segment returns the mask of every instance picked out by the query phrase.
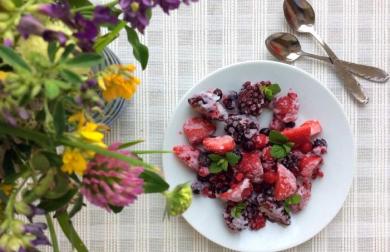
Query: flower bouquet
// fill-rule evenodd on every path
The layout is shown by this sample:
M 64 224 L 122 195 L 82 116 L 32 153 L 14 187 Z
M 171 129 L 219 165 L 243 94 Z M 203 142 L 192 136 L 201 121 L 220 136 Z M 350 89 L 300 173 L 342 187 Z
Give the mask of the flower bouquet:
M 119 98 L 130 99 L 141 81 L 135 76 L 135 65 L 112 65 L 101 71 L 95 72 L 90 70 L 104 59 L 100 53 L 125 30 L 135 58 L 144 70 L 148 61 L 148 48 L 139 40 L 138 33 L 143 33 L 150 20 L 153 8 L 162 8 L 166 13 L 179 7 L 182 2 L 188 4 L 189 0 L 120 0 L 96 6 L 85 0 L 52 1 L 48 0 L 0 0 L 0 7 L 0 122 L 0 251 L 38 251 L 38 245 L 52 245 L 54 251 L 60 251 L 54 227 L 54 219 L 77 251 L 88 251 L 70 221 L 84 207 L 86 201 L 115 213 L 134 202 L 141 193 L 162 193 L 167 199 L 166 215 L 171 216 L 180 215 L 190 206 L 192 197 L 188 184 L 181 184 L 168 193 L 169 186 L 160 173 L 158 168 L 142 160 L 141 154 L 160 153 L 164 151 L 130 151 L 131 147 L 141 142 L 116 143 L 108 146 L 104 143 L 104 137 L 110 128 L 95 121 L 93 115 L 102 113 L 106 102 Z M 45 215 L 46 223 L 34 220 L 34 215 Z M 50 239 L 44 234 L 47 227 L 50 232 Z M 108 30 L 104 36 L 101 32 L 102 26 Z

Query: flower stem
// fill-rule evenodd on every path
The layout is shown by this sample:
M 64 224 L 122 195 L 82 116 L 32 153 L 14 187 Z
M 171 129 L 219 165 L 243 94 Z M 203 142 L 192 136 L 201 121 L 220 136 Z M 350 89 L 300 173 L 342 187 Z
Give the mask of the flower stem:
M 80 12 L 84 11 L 93 10 L 96 6 L 92 4 L 93 5 L 88 5 L 73 9 L 72 11 L 75 12 Z M 104 5 L 105 6 L 111 8 L 115 6 L 117 3 L 118 5 L 118 0 L 113 0 L 115 1 L 112 1 Z
M 53 250 L 55 252 L 60 252 L 59 247 L 59 246 L 56 233 L 54 227 L 52 218 L 48 212 L 46 215 L 45 215 L 49 230 L 52 244 Z
M 65 235 L 74 247 L 78 252 L 88 252 L 87 248 L 77 233 L 71 221 L 67 212 L 65 211 L 60 211 L 56 214 L 58 222 L 60 225 Z

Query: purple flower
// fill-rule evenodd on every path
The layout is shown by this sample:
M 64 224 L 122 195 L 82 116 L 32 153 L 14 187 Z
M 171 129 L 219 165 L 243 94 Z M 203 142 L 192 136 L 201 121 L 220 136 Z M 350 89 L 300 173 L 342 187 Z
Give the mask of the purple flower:
M 67 1 L 58 1 L 60 2 L 49 4 L 44 4 L 39 7 L 39 11 L 44 14 L 52 18 L 59 19 L 61 20 L 68 25 L 72 26 L 72 21 L 70 7 Z
M 110 8 L 103 6 L 98 5 L 97 7 L 96 5 L 93 15 L 93 22 L 99 24 L 116 24 L 118 21 L 117 17 L 112 13 Z
M 5 38 L 3 41 L 3 45 L 7 47 L 12 47 L 13 45 L 13 40 L 9 38 Z
M 139 176 L 143 171 L 143 167 L 131 167 L 127 162 L 117 159 L 97 154 L 94 159 L 89 162 L 88 167 L 83 176 L 81 193 L 92 203 L 109 211 L 111 211 L 110 206 L 123 207 L 133 203 L 142 192 L 143 194 L 143 187 L 144 181 Z M 119 144 L 114 144 L 107 148 L 111 151 L 115 151 L 123 155 L 134 156 L 131 152 L 123 150 L 119 152 L 118 148 Z
M 63 47 L 67 41 L 67 37 L 64 33 L 47 29 L 46 29 L 40 21 L 31 15 L 27 14 L 29 15 L 25 15 L 21 18 L 17 28 L 20 34 L 26 39 L 31 35 L 35 35 L 42 36 L 44 40 L 49 41 L 58 41 Z
M 181 1 L 179 0 L 157 0 L 156 3 L 162 8 L 165 13 L 169 14 L 170 9 L 171 10 L 175 10 L 175 9 L 179 8 Z
M 130 23 L 132 27 L 138 29 L 142 34 L 144 31 L 145 27 L 149 24 L 148 11 L 152 8 L 154 4 L 151 0 L 119 0 L 119 4 L 121 8 L 124 13 L 124 20 Z
M 1 115 L 3 119 L 4 121 L 5 119 L 5 122 L 12 126 L 16 127 L 17 125 L 17 120 L 8 109 L 4 109 L 1 111 Z
M 94 40 L 95 40 L 99 32 L 98 28 L 94 22 L 83 17 L 80 13 L 76 13 L 74 20 L 74 24 L 77 31 L 74 35 L 78 40 L 78 46 L 84 51 L 92 51 L 93 49 Z
M 47 237 L 45 236 L 44 231 L 47 227 L 48 226 L 44 223 L 37 222 L 39 223 L 25 224 L 24 227 L 24 231 L 26 234 L 30 234 L 34 236 L 36 238 L 30 242 L 33 246 L 44 245 L 51 245 Z

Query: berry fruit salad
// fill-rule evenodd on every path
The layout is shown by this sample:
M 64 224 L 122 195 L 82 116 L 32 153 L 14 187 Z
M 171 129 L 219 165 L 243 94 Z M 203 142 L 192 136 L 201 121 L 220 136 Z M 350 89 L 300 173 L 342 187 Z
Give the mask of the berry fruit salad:
M 268 81 L 253 83 L 248 81 L 243 84 L 241 90 L 225 92 L 219 89 L 209 90 L 195 95 L 188 99 L 189 105 L 198 114 L 186 120 L 183 126 L 183 132 L 189 144 L 174 146 L 173 151 L 176 156 L 185 166 L 196 174 L 196 179 L 192 184 L 192 192 L 212 199 L 218 199 L 224 202 L 225 206 L 223 217 L 228 228 L 234 231 L 240 231 L 245 229 L 258 230 L 266 226 L 267 220 L 285 225 L 289 225 L 291 221 L 291 213 L 296 213 L 302 210 L 307 204 L 311 195 L 312 180 L 323 177 L 321 168 L 323 161 L 323 156 L 327 151 L 327 141 L 319 137 L 322 131 L 321 123 L 317 120 L 308 120 L 298 125 L 296 121 L 298 117 L 299 109 L 298 94 L 291 90 L 284 95 L 279 95 L 281 90 L 278 84 L 273 84 Z M 260 125 L 260 117 L 265 109 L 272 111 L 272 121 L 267 125 Z M 217 128 L 222 128 L 223 134 L 217 134 Z

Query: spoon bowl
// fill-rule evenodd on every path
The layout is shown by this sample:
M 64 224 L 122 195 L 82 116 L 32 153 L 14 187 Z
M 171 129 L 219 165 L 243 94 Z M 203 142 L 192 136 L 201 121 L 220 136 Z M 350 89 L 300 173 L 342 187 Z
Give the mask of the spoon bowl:
M 298 59 L 301 55 L 302 49 L 299 41 L 294 35 L 289 33 L 279 32 L 280 33 L 275 33 L 271 35 L 266 39 L 265 43 L 267 48 L 272 55 L 281 61 L 291 63 Z
M 285 0 L 283 6 L 284 14 L 290 27 L 294 30 L 300 32 L 304 33 L 308 33 L 312 31 L 315 21 L 315 14 L 314 10 L 310 4 L 305 0 Z

